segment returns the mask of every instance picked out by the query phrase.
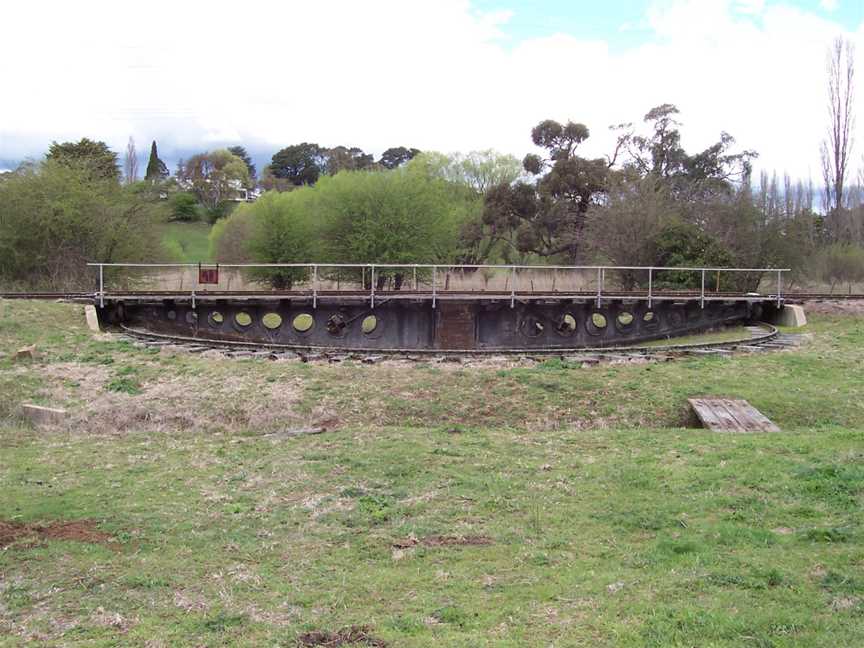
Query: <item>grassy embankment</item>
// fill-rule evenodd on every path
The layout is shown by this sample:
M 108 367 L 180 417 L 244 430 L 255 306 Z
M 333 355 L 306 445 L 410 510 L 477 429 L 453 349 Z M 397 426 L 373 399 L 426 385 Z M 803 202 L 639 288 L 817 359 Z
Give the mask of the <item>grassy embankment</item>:
M 0 354 L 35 341 L 44 357 L 30 366 L 0 359 L 0 519 L 41 525 L 57 520 L 88 520 L 111 538 L 107 543 L 31 538 L 0 550 L 0 645 L 16 645 L 28 636 L 63 645 L 295 645 L 303 633 L 362 624 L 391 646 L 855 646 L 864 644 L 864 529 L 862 523 L 864 398 L 864 320 L 819 316 L 808 327 L 815 340 L 800 351 L 581 369 L 553 360 L 534 366 L 461 367 L 448 364 L 336 365 L 220 359 L 147 350 L 87 333 L 78 308 L 64 304 L 0 303 Z M 780 434 L 735 436 L 679 427 L 687 421 L 686 397 L 705 393 L 746 398 L 784 428 Z M 24 400 L 68 407 L 72 420 L 62 429 L 33 430 L 10 417 Z M 322 435 L 290 437 L 283 432 L 312 424 L 328 426 Z M 442 544 L 441 537 L 474 539 L 471 545 Z
M 194 263 L 211 261 L 208 238 L 211 228 L 209 224 L 201 222 L 171 222 L 164 225 L 162 236 L 162 246 L 165 252 L 167 260 L 179 263 Z

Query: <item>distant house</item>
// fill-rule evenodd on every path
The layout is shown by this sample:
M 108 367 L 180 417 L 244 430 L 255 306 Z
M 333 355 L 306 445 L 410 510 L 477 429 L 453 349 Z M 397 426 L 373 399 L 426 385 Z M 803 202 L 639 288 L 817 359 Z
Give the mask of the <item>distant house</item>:
M 229 193 L 224 198 L 225 201 L 238 202 L 254 202 L 261 196 L 262 192 L 258 187 L 250 188 L 244 187 L 240 180 L 232 179 L 227 182 Z M 178 178 L 177 183 L 180 189 L 184 191 L 195 192 L 194 182 L 187 178 Z M 209 183 L 210 179 L 206 177 L 205 182 Z

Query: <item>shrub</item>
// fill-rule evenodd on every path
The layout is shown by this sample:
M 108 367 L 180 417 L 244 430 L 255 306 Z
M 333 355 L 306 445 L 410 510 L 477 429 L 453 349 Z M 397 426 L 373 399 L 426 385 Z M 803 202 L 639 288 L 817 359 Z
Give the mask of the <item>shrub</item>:
M 850 244 L 834 244 L 825 248 L 818 257 L 817 266 L 817 273 L 822 280 L 830 284 L 830 289 L 832 293 L 837 283 L 846 283 L 851 294 L 853 283 L 864 280 L 864 249 Z
M 171 220 L 192 221 L 199 220 L 200 216 L 198 201 L 194 194 L 186 192 L 181 192 L 173 195 L 170 201 L 171 211 Z
M 0 179 L 0 278 L 10 284 L 57 290 L 92 287 L 93 274 L 85 263 L 95 261 L 110 262 L 151 260 L 158 249 L 158 206 L 132 189 L 124 189 L 115 181 L 95 178 L 88 168 L 48 161 L 37 165 L 26 165 Z

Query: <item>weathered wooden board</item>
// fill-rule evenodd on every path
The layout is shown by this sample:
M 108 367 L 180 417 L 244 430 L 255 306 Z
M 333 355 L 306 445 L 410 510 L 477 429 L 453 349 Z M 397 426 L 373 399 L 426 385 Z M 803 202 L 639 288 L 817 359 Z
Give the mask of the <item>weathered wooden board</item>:
M 766 432 L 779 431 L 778 427 L 770 420 L 744 400 L 737 399 L 694 398 L 687 399 L 705 428 L 717 431 L 748 432 Z
M 440 349 L 455 350 L 473 349 L 476 345 L 476 317 L 475 306 L 469 303 L 451 302 L 439 302 L 435 333 L 436 347 Z

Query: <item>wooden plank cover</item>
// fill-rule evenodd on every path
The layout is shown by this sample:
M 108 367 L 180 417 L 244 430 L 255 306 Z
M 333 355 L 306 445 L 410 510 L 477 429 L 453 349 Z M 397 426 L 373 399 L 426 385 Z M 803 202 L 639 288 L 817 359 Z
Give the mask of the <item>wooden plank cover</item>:
M 777 426 L 745 400 L 735 399 L 701 398 L 694 398 L 688 400 L 702 424 L 708 429 L 718 431 L 749 432 L 772 431 L 780 431 Z

